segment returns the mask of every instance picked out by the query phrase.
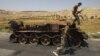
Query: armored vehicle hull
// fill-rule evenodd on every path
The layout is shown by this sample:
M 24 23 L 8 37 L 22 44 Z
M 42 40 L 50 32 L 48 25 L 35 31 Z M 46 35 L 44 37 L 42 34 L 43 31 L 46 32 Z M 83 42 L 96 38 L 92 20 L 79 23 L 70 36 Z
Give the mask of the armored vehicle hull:
M 27 25 L 21 26 L 19 25 L 16 27 L 11 26 L 11 25 L 15 23 L 10 22 L 10 26 L 10 27 L 13 32 L 10 37 L 10 41 L 15 43 L 15 42 L 23 44 L 22 43 L 26 44 L 25 43 L 35 44 L 39 44 L 39 43 L 43 45 L 48 45 L 52 44 L 55 45 L 59 45 L 60 43 L 61 37 L 60 39 L 61 34 L 61 30 L 64 26 L 65 28 L 66 23 L 65 25 L 65 22 L 61 23 L 62 22 L 58 23 L 60 22 L 56 23 L 50 23 L 38 25 Z M 16 23 L 17 25 L 17 22 Z
M 26 44 L 33 44 L 34 45 L 41 44 L 46 46 L 51 44 L 57 46 L 61 44 L 61 39 L 63 31 L 63 29 L 67 26 L 68 26 L 67 33 L 65 33 L 68 44 L 68 46 L 74 46 L 72 45 L 78 46 L 82 45 L 85 46 L 83 45 L 84 43 L 86 47 L 87 45 L 87 43 L 83 40 L 86 39 L 87 39 L 88 35 L 84 32 L 82 31 L 78 28 L 77 28 L 75 24 L 69 25 L 65 23 L 67 22 L 63 21 L 59 21 L 58 23 L 58 21 L 55 23 L 50 23 L 38 25 L 24 25 L 21 21 L 21 24 L 19 24 L 16 22 L 12 21 L 11 23 L 10 21 L 10 27 L 13 32 L 10 36 L 10 38 L 9 38 L 11 42 L 15 43 Z

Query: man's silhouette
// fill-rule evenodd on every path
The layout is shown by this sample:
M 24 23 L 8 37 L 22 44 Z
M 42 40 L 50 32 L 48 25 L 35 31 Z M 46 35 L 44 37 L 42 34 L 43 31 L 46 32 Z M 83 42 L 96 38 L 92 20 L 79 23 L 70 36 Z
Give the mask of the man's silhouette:
M 78 25 L 80 25 L 80 20 L 78 14 L 81 13 L 82 9 L 81 11 L 78 11 L 78 9 L 82 4 L 80 1 L 78 4 L 74 6 L 72 13 L 75 18 L 73 22 L 74 24 L 77 20 Z

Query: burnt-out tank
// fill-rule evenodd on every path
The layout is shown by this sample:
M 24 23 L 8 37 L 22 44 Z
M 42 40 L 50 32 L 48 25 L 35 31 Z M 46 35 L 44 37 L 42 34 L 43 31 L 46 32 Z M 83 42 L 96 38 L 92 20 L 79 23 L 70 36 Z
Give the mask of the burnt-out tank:
M 39 43 L 43 45 L 47 45 L 51 44 L 55 45 L 59 45 L 60 43 L 61 37 L 60 39 L 61 34 L 61 30 L 64 26 L 65 28 L 66 22 L 64 21 L 55 20 L 57 21 L 53 21 L 48 23 L 42 24 L 40 24 L 36 25 L 38 24 L 31 25 L 33 24 L 29 25 L 31 24 L 27 25 L 29 24 L 25 25 L 23 24 L 25 23 L 21 22 L 19 23 L 15 21 L 11 21 L 9 22 L 10 28 L 13 32 L 10 36 L 10 41 L 14 43 L 21 43 L 28 44 L 26 43 L 33 44 L 39 44 Z
M 61 42 L 61 36 L 63 35 L 62 32 L 63 34 L 63 29 L 67 27 L 65 26 L 68 26 L 67 33 L 65 33 L 65 34 L 67 38 L 66 37 L 69 46 L 74 46 L 72 45 L 78 46 L 82 45 L 83 46 L 87 46 L 87 44 L 84 40 L 85 38 L 86 40 L 88 36 L 85 32 L 81 31 L 77 26 L 76 28 L 76 24 L 70 24 L 65 22 L 67 21 L 55 20 L 54 21 L 43 24 L 42 23 L 38 24 L 31 25 L 33 24 L 29 25 L 31 24 L 26 25 L 22 22 L 19 23 L 15 21 L 10 21 L 9 23 L 10 27 L 13 32 L 10 36 L 10 41 L 14 43 L 18 43 L 31 44 L 41 44 L 46 46 L 50 44 L 58 46 Z

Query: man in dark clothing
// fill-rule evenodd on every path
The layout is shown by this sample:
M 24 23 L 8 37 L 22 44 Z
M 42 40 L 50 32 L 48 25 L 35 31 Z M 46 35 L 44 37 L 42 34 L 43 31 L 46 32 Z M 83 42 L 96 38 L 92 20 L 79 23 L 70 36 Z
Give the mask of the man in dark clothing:
M 75 18 L 73 22 L 74 24 L 77 20 L 78 25 L 80 25 L 80 20 L 78 14 L 81 13 L 82 9 L 81 11 L 78 11 L 78 9 L 82 4 L 80 1 L 77 6 L 76 4 L 73 9 L 72 13 Z

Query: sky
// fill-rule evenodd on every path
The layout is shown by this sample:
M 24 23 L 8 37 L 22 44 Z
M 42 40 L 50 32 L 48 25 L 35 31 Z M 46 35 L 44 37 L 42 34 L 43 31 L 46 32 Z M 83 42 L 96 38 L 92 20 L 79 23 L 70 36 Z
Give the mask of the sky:
M 56 11 L 68 9 L 74 8 L 72 7 L 78 3 L 78 2 L 82 2 L 82 6 L 81 7 L 85 8 L 89 7 L 90 8 L 100 8 L 100 0 L 0 0 L 0 9 L 9 10 L 21 11 L 25 11 L 29 10 L 34 11 L 40 11 L 38 10 L 43 11 Z

